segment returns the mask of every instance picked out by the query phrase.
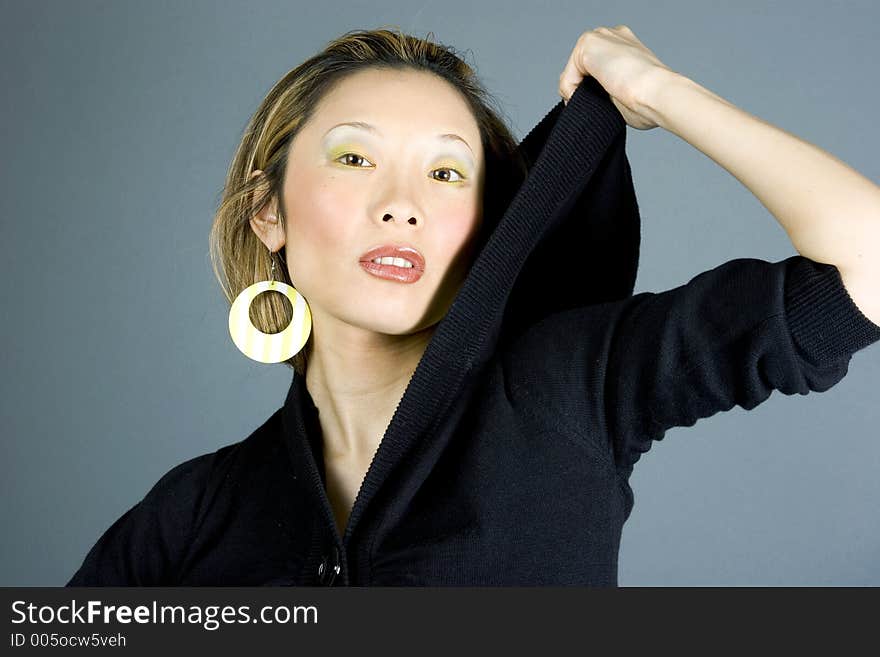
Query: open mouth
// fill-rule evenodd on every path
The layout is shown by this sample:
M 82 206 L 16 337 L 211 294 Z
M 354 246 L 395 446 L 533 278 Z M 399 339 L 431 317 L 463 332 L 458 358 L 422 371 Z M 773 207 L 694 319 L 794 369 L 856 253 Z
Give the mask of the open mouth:
M 403 264 L 395 264 L 394 261 L 400 262 L 403 259 L 397 258 L 390 258 L 384 257 L 379 259 L 379 264 L 373 260 L 361 261 L 360 264 L 362 268 L 372 275 L 388 280 L 404 283 L 413 283 L 420 279 L 423 272 L 417 267 L 411 265 L 407 266 Z M 388 263 L 389 260 L 393 262 Z
M 407 259 L 399 257 L 381 256 L 383 257 L 376 257 L 370 261 L 376 264 L 391 265 L 403 268 L 410 268 L 415 266 L 413 262 Z

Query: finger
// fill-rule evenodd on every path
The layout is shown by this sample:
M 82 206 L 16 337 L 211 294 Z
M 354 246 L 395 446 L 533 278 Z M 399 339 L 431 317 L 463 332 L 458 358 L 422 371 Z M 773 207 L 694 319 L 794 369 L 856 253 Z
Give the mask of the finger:
M 619 31 L 639 44 L 644 45 L 641 41 L 629 27 L 625 25 L 619 25 L 614 29 L 619 29 Z
M 570 54 L 567 62 L 559 78 L 559 93 L 567 105 L 567 103 L 576 88 L 588 73 L 580 65 L 581 42 L 582 36 Z
M 572 78 L 571 69 L 573 65 L 573 56 L 574 50 L 569 56 L 568 60 L 559 76 L 558 85 L 558 91 L 563 100 L 567 103 L 570 93 L 569 89 L 570 85 L 569 80 Z

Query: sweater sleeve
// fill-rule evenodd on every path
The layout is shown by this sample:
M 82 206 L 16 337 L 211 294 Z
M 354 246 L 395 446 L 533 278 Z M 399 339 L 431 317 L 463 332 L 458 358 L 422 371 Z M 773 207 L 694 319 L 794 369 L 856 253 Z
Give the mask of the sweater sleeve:
M 207 461 L 205 457 L 196 457 L 176 466 L 166 473 L 139 502 L 129 509 L 107 529 L 87 554 L 82 564 L 65 586 L 173 586 L 177 571 L 184 556 L 200 497 L 204 489 Z
M 658 293 L 644 292 L 620 302 L 600 305 L 605 326 L 599 354 L 591 352 L 594 362 L 604 362 L 603 401 L 597 405 L 611 439 L 617 467 L 631 467 L 670 427 L 694 425 L 697 420 L 738 406 L 750 411 L 777 390 L 787 395 L 826 391 L 846 376 L 851 354 L 880 339 L 880 328 L 864 316 L 848 294 L 836 267 L 796 255 L 776 263 L 749 258 L 734 259 L 698 275 L 682 286 Z

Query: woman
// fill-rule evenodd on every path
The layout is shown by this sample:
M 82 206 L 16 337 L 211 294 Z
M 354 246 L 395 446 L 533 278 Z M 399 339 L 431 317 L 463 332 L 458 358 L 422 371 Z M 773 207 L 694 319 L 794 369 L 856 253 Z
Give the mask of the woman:
M 385 29 L 347 33 L 281 79 L 258 108 L 235 155 L 212 232 L 212 254 L 231 306 L 230 329 L 235 344 L 255 361 L 288 363 L 295 371 L 284 405 L 246 439 L 177 465 L 106 531 L 67 585 L 616 585 L 618 542 L 634 501 L 628 480 L 635 462 L 664 432 L 737 405 L 750 410 L 777 389 L 786 394 L 826 390 L 845 376 L 852 353 L 880 339 L 880 194 L 873 184 L 819 150 L 750 116 L 663 65 L 625 26 L 583 33 L 560 77 L 560 101 L 517 147 L 469 67 L 447 48 Z M 661 125 L 694 144 L 743 181 L 779 219 L 801 254 L 776 263 L 746 258 L 729 261 L 670 291 L 632 295 L 638 252 L 638 213 L 624 150 L 626 125 L 642 130 Z

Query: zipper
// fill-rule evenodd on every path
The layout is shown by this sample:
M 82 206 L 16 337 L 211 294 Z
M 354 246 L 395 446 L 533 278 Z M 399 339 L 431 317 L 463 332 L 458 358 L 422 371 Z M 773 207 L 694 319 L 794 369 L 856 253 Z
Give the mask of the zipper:
M 298 434 L 297 440 L 302 441 L 306 454 L 307 468 L 311 477 L 312 489 L 318 491 L 317 495 L 322 511 L 324 524 L 330 526 L 334 544 L 333 549 L 334 563 L 329 565 L 331 572 L 328 586 L 332 586 L 337 577 L 341 575 L 343 562 L 347 572 L 347 549 L 342 537 L 340 536 L 330 502 L 326 492 L 319 468 L 309 440 L 311 434 L 307 432 L 303 415 L 306 402 L 301 396 L 307 393 L 304 380 L 298 382 L 299 388 L 297 392 L 297 401 L 298 407 L 294 412 L 296 418 Z M 319 568 L 319 577 L 323 577 L 323 555 L 322 562 Z

